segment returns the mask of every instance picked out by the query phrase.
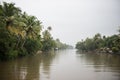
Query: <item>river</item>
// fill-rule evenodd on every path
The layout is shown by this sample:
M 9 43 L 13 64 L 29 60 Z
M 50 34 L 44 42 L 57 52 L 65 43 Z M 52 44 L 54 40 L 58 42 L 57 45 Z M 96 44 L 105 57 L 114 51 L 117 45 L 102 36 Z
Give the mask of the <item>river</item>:
M 101 53 L 103 54 L 95 53 L 86 53 L 78 52 L 74 49 L 69 49 L 67 50 L 60 50 L 49 53 L 38 54 L 34 56 L 29 56 L 13 60 L 8 61 L 0 62 L 0 80 L 120 80 L 120 55 L 107 54 Z

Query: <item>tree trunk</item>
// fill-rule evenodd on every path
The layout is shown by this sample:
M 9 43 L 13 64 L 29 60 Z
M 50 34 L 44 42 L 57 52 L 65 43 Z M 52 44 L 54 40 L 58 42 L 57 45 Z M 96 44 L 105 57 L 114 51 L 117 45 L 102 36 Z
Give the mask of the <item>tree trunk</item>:
M 16 50 L 18 48 L 21 38 L 20 34 L 19 36 L 18 34 L 18 42 L 16 44 Z
M 26 39 L 25 39 L 21 47 L 22 48 L 23 48 L 26 41 Z

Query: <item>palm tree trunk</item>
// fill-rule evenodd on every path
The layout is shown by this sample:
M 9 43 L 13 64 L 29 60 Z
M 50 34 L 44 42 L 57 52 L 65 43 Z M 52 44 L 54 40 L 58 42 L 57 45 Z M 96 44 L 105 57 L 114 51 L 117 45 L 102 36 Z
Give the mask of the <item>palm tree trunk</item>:
M 25 44 L 26 40 L 26 37 L 25 40 L 24 40 L 22 45 L 21 48 L 23 48 Z
M 18 37 L 18 42 L 16 43 L 16 47 L 17 49 L 20 43 L 21 38 L 19 34 Z
M 22 49 L 24 47 L 28 34 L 28 32 L 27 30 L 23 43 L 21 47 Z

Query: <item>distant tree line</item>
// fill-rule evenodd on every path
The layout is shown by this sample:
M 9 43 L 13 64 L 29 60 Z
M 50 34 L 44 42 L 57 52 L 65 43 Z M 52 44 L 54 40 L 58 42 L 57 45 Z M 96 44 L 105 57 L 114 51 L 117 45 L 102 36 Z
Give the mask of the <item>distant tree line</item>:
M 63 43 L 58 39 L 56 39 L 55 42 L 56 44 L 55 49 L 72 49 L 73 47 L 73 46 Z
M 108 53 L 120 53 L 120 31 L 120 27 L 118 31 L 119 33 L 119 34 L 116 34 L 111 36 L 105 37 L 107 36 L 100 36 L 102 35 L 98 33 L 92 38 L 87 38 L 84 40 L 77 42 L 76 47 L 76 49 L 83 51 L 96 51 Z
M 50 32 L 52 29 L 52 27 L 49 27 L 45 30 L 44 31 L 42 30 L 43 26 L 40 24 L 42 24 L 35 16 L 29 15 L 25 12 L 22 12 L 20 8 L 16 7 L 14 3 L 8 3 L 4 2 L 0 4 L 0 60 L 12 59 L 30 54 L 35 54 L 38 50 L 47 51 L 53 49 L 57 47 L 60 48 L 61 48 L 65 45 L 62 45 L 62 46 L 58 44 L 56 40 L 53 39 L 50 33 Z M 63 47 L 66 48 L 66 47 L 67 46 Z M 59 47 L 57 46 L 59 45 Z

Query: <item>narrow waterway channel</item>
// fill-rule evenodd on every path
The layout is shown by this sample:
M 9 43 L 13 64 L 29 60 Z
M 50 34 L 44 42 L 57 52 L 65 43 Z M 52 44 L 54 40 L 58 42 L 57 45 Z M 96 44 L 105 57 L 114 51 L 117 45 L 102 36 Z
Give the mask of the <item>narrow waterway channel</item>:
M 38 54 L 34 56 L 29 56 L 22 58 L 17 59 L 15 60 L 0 62 L 0 80 L 120 80 L 120 55 L 106 54 L 90 53 L 86 53 L 78 52 L 74 49 L 69 49 L 67 50 L 61 50 L 55 51 L 50 53 Z

